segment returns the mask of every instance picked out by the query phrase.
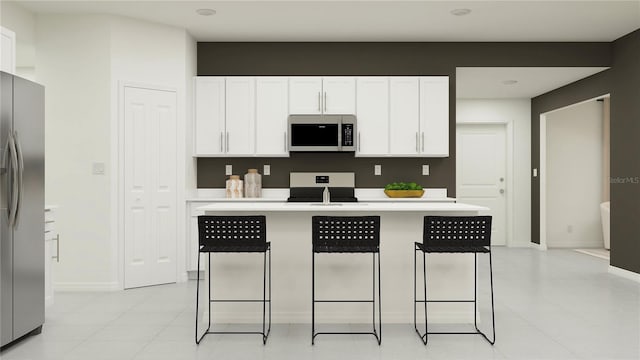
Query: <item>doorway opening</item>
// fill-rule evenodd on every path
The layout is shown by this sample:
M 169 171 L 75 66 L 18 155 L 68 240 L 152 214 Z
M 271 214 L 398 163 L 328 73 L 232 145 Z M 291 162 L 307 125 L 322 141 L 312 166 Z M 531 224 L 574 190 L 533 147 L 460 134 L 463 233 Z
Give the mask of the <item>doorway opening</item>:
M 541 165 L 540 169 L 541 185 L 541 248 L 569 248 L 593 256 L 609 259 L 609 195 L 610 175 L 609 96 L 607 95 L 555 110 L 541 115 L 540 130 Z

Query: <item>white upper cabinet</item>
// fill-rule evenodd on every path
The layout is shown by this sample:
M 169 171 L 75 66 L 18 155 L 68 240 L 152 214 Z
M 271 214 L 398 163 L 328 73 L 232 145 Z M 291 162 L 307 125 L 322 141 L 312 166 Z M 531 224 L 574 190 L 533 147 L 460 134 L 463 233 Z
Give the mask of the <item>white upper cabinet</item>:
M 398 157 L 449 157 L 449 78 L 445 76 L 404 77 L 218 77 L 195 77 L 195 123 L 194 130 L 195 156 L 205 157 L 226 156 L 289 156 L 287 145 L 287 119 L 290 114 L 355 114 L 357 118 L 356 156 L 365 157 L 393 156 Z
M 387 77 L 357 77 L 357 95 L 356 99 L 357 109 L 356 113 L 358 131 L 356 156 L 385 156 L 389 154 L 389 81 Z
M 356 105 L 355 77 L 290 77 L 289 100 L 289 114 L 354 114 Z
M 291 77 L 289 84 L 289 114 L 322 114 L 322 77 Z
M 323 80 L 322 107 L 322 112 L 325 114 L 355 114 L 356 110 L 356 77 L 324 77 Z
M 289 90 L 288 92 L 289 80 L 287 77 L 256 77 L 256 155 L 265 156 L 289 156 L 287 146 L 287 119 L 289 112 Z
M 225 126 L 225 77 L 195 77 L 195 108 L 194 112 L 195 116 L 194 136 L 195 138 L 195 156 L 219 156 L 225 153 L 226 149 L 224 140 L 226 135 Z
M 15 74 L 15 70 L 16 64 L 15 60 L 16 58 L 16 36 L 14 32 L 10 30 L 0 26 L 0 70 L 11 74 Z
M 227 155 L 240 156 L 250 156 L 254 154 L 255 150 L 255 78 L 251 77 L 226 77 L 226 118 L 225 123 L 226 127 L 225 138 L 225 151 Z
M 389 81 L 389 125 L 390 149 L 389 154 L 397 156 L 416 156 L 420 151 L 420 131 L 419 126 L 420 120 L 419 107 L 420 109 L 419 88 L 419 79 L 416 77 L 391 77 Z
M 420 77 L 420 118 L 421 140 L 421 152 L 424 156 L 441 157 L 449 157 L 449 78 L 445 76 Z

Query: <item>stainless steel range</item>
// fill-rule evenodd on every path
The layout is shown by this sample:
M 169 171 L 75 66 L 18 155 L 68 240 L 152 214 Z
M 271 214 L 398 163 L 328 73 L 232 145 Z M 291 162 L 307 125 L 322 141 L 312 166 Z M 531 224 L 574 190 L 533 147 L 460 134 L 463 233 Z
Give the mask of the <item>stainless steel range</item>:
M 323 173 L 307 172 L 292 172 L 290 175 L 290 193 L 289 202 L 322 202 L 325 188 L 327 188 L 331 202 L 358 202 L 357 198 L 354 196 L 355 180 L 355 173 L 349 172 L 327 172 Z

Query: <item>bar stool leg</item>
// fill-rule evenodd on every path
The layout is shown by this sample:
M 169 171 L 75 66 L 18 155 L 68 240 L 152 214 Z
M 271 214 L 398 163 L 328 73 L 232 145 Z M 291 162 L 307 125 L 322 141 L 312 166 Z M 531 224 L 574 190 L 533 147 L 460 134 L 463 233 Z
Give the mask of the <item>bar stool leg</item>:
M 423 250 L 423 270 L 424 292 L 424 303 L 425 325 L 425 330 L 423 343 L 426 345 L 428 342 L 428 323 L 427 302 L 427 283 L 426 262 L 426 254 Z
M 382 334 L 382 330 L 381 309 L 381 267 L 380 254 L 378 251 L 378 303 L 379 317 L 378 315 L 379 323 L 379 332 L 378 345 L 381 345 Z
M 312 345 L 314 345 L 315 335 L 315 252 L 312 251 Z
M 491 251 L 489 251 L 489 256 L 490 278 L 491 301 L 492 324 L 492 334 L 493 340 L 490 340 L 483 332 L 478 329 L 477 325 L 476 324 L 476 329 L 478 333 L 482 335 L 491 345 L 495 345 L 495 319 L 494 300 L 493 287 L 492 264 L 492 260 Z
M 206 336 L 210 329 L 211 323 L 211 284 L 210 286 L 211 280 L 210 278 L 211 274 L 211 255 L 209 252 L 209 273 L 210 275 L 208 279 L 209 285 L 208 291 L 209 295 L 209 298 L 207 302 L 209 311 L 208 316 L 208 326 L 202 336 L 198 337 L 198 331 L 199 309 L 199 298 L 200 276 L 200 259 L 201 255 L 198 252 L 197 273 L 197 281 L 196 304 L 196 313 L 195 336 L 195 341 L 198 345 L 205 336 Z

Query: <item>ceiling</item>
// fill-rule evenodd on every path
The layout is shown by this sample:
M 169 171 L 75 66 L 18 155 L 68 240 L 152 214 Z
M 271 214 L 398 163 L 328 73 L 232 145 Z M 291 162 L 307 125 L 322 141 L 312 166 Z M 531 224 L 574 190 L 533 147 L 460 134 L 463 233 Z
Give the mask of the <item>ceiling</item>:
M 476 68 L 466 67 L 459 67 L 456 71 L 456 86 L 457 98 L 462 99 L 513 98 L 531 98 L 545 93 L 607 69 L 603 67 L 492 67 Z M 515 84 L 504 84 L 503 81 L 516 80 Z
M 18 0 L 20 4 L 29 10 L 40 13 L 102 13 L 120 15 L 185 28 L 199 41 L 612 41 L 640 27 L 640 0 L 614 1 L 576 1 L 524 1 L 520 0 L 502 1 L 316 1 L 244 1 L 81 1 L 36 1 Z M 195 9 L 210 8 L 218 12 L 212 16 L 197 15 Z M 450 11 L 461 8 L 471 9 L 471 13 L 464 16 L 453 16 Z

